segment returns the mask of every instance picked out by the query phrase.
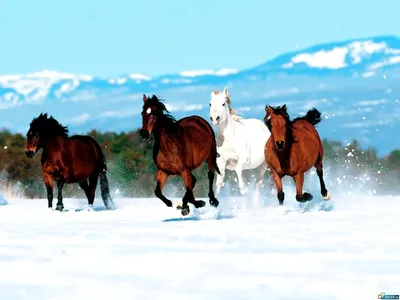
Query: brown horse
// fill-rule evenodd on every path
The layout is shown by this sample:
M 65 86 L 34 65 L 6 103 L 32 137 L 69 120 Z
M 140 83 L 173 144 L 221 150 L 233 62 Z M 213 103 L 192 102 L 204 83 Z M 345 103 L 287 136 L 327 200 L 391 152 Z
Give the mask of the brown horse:
M 48 118 L 47 114 L 40 114 L 38 117 L 33 119 L 27 134 L 27 145 L 25 151 L 26 155 L 31 158 L 41 149 L 43 149 L 41 160 L 43 177 L 47 192 L 48 203 L 48 207 L 52 209 L 53 195 L 53 180 L 57 181 L 58 195 L 58 199 L 56 209 L 62 211 L 64 207 L 62 200 L 62 191 L 64 184 L 79 183 L 80 187 L 83 189 L 88 200 L 89 208 L 93 205 L 98 178 L 100 177 L 101 194 L 104 204 L 107 209 L 113 209 L 113 204 L 110 194 L 106 172 L 107 168 L 104 155 L 99 144 L 90 136 L 77 135 L 69 137 L 67 127 L 62 126 L 59 122 L 52 117 Z
M 321 113 L 316 109 L 309 110 L 305 116 L 297 118 L 291 121 L 287 112 L 286 105 L 275 107 L 265 106 L 266 114 L 264 121 L 271 132 L 271 136 L 266 144 L 265 151 L 265 157 L 268 164 L 277 189 L 277 197 L 279 201 L 279 205 L 283 205 L 284 198 L 284 194 L 282 186 L 282 178 L 286 175 L 293 177 L 296 184 L 296 200 L 299 202 L 304 202 L 312 200 L 312 195 L 308 192 L 303 193 L 304 173 L 315 166 L 320 183 L 321 193 L 325 201 L 330 199 L 330 194 L 326 188 L 323 177 L 323 166 L 322 162 L 324 152 L 322 143 L 318 133 L 314 126 L 321 121 Z
M 154 95 L 150 99 L 143 95 L 142 126 L 140 134 L 143 139 L 148 139 L 150 134 L 153 134 L 155 141 L 153 149 L 153 160 L 158 170 L 156 174 L 157 185 L 155 191 L 155 195 L 165 203 L 168 207 L 172 207 L 172 202 L 161 193 L 169 175 L 179 175 L 183 180 L 186 188 L 186 192 L 182 200 L 181 214 L 185 216 L 189 214 L 188 202 L 192 203 L 196 208 L 205 206 L 205 202 L 201 200 L 195 200 L 193 193 L 193 189 L 197 181 L 191 172 L 205 162 L 207 162 L 208 168 L 209 190 L 208 196 L 210 205 L 216 207 L 220 204 L 215 197 L 213 189 L 214 173 L 215 171 L 219 172 L 216 162 L 217 155 L 215 135 L 210 125 L 202 118 L 198 116 L 191 116 L 183 118 L 177 121 L 170 114 L 163 103 Z

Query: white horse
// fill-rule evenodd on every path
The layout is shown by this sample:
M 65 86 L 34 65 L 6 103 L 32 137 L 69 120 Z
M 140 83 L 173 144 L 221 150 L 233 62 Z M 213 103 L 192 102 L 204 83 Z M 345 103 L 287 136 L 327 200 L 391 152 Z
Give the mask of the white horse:
M 218 157 L 217 162 L 221 175 L 217 174 L 216 185 L 216 194 L 219 194 L 222 186 L 225 174 L 225 169 L 231 170 L 236 172 L 241 195 L 247 194 L 247 186 L 244 182 L 242 176 L 242 170 L 247 170 L 259 168 L 259 172 L 256 185 L 257 194 L 262 186 L 264 175 L 268 167 L 265 159 L 264 152 L 266 143 L 271 134 L 267 127 L 261 120 L 255 119 L 245 119 L 237 116 L 231 107 L 231 102 L 227 87 L 226 86 L 221 94 L 218 90 L 211 92 L 210 109 L 210 119 L 217 132 L 216 136 Z

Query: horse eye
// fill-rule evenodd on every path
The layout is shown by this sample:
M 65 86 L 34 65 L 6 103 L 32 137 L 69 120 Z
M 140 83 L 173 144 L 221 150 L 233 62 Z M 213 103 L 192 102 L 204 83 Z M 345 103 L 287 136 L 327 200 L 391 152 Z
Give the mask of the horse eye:
M 211 107 L 211 103 L 209 103 L 210 108 Z
M 225 106 L 225 104 L 224 102 L 222 106 Z

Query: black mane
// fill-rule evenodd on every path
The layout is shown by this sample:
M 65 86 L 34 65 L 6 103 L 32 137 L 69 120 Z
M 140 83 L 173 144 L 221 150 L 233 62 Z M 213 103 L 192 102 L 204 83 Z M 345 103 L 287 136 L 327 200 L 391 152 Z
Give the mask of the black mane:
M 302 120 L 304 120 L 315 126 L 316 125 L 322 120 L 321 118 L 321 114 L 316 108 L 312 108 L 314 109 L 309 110 L 305 116 L 295 118 L 292 122 L 292 124 L 297 121 Z
M 177 121 L 170 113 L 162 101 L 164 101 L 156 97 L 158 96 L 152 95 L 152 97 L 147 99 L 143 107 L 152 107 L 156 109 L 156 116 L 161 119 L 164 124 L 162 125 L 167 129 L 177 129 Z
M 59 136 L 67 138 L 69 135 L 68 127 L 62 125 L 55 119 L 52 116 L 48 117 L 47 113 L 43 114 L 42 112 L 37 118 L 34 118 L 30 124 L 30 130 L 35 133 L 38 133 L 40 136 L 45 137 L 54 137 Z
M 285 119 L 287 126 L 291 127 L 294 123 L 300 120 L 304 120 L 315 126 L 317 124 L 322 121 L 321 114 L 316 108 L 312 108 L 312 109 L 308 111 L 306 115 L 290 120 L 289 114 L 287 112 L 285 105 L 281 106 L 271 107 L 275 114 L 283 116 Z

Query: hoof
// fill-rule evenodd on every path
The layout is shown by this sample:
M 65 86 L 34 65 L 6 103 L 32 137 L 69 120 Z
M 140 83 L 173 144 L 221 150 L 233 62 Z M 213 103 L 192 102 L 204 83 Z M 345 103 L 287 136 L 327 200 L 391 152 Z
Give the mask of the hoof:
M 283 201 L 279 201 L 279 206 L 283 206 L 284 202 L 283 204 Z
M 188 206 L 184 207 L 182 207 L 181 213 L 183 216 L 187 216 L 190 212 L 190 210 Z
M 181 201 L 177 203 L 176 208 L 176 209 L 181 210 L 183 206 L 183 204 Z M 171 205 L 172 207 L 172 204 Z
M 331 195 L 329 191 L 328 191 L 326 196 L 323 196 L 323 198 L 325 201 L 329 201 L 331 199 Z
M 202 200 L 197 200 L 199 201 L 195 201 L 194 204 L 195 208 L 200 208 L 205 206 L 206 204 L 206 202 Z
M 301 203 L 304 203 L 312 200 L 313 198 L 313 196 L 309 193 L 305 193 L 307 192 L 303 193 L 303 195 L 299 197 L 300 196 L 296 196 L 296 200 Z
M 57 205 L 56 208 L 56 210 L 61 211 L 63 211 L 64 207 L 63 205 Z
M 240 188 L 240 192 L 242 196 L 246 195 L 247 193 L 247 189 L 245 188 L 241 189 Z
M 216 199 L 211 199 L 209 202 L 211 206 L 216 207 L 218 207 L 219 203 L 220 202 Z

